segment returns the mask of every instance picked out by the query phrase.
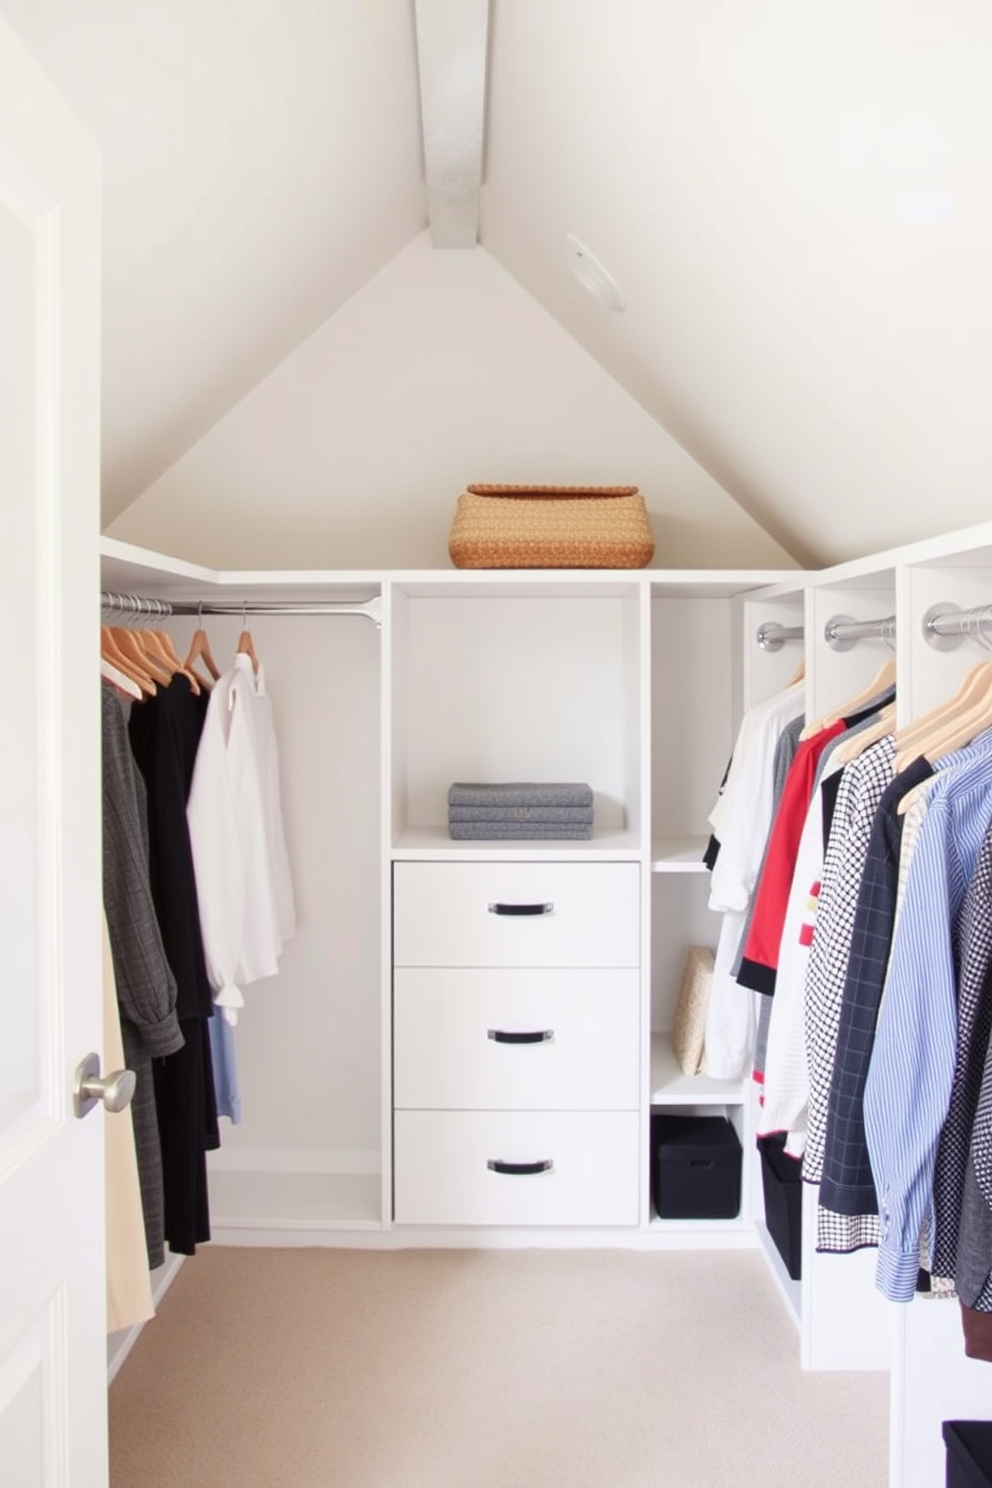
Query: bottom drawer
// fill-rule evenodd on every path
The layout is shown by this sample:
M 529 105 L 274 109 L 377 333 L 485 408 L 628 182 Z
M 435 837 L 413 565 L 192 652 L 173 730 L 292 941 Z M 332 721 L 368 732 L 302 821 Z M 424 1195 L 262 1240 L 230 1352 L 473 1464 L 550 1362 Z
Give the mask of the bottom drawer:
M 639 1115 L 635 1112 L 396 1111 L 394 1119 L 394 1221 L 408 1224 L 633 1226 L 639 1222 Z

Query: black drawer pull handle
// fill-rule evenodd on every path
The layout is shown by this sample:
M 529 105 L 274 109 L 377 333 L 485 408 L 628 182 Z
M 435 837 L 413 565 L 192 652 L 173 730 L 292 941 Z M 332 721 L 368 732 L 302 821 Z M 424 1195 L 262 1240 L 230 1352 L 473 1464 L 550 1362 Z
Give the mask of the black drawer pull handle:
M 537 1174 L 552 1171 L 554 1166 L 553 1160 L 549 1159 L 526 1163 L 513 1163 L 491 1158 L 487 1163 L 487 1168 L 491 1171 L 502 1174 L 524 1176 Z
M 523 903 L 519 904 L 498 902 L 490 902 L 487 907 L 489 913 L 504 916 L 529 916 L 548 915 L 554 912 L 554 903 Z
M 689 1167 L 695 1169 L 703 1169 L 707 1170 L 712 1169 L 715 1165 L 715 1160 L 711 1159 L 690 1159 L 688 1163 Z
M 551 1029 L 520 1032 L 507 1031 L 498 1029 L 488 1029 L 487 1038 L 501 1044 L 536 1044 L 552 1040 L 555 1032 Z

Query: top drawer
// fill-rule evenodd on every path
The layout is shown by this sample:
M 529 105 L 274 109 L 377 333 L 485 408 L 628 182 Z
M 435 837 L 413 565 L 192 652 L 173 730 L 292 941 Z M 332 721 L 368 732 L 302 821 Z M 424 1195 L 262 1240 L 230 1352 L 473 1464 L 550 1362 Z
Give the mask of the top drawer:
M 403 966 L 636 967 L 639 963 L 639 866 L 635 863 L 433 863 L 401 862 L 394 864 L 394 963 Z

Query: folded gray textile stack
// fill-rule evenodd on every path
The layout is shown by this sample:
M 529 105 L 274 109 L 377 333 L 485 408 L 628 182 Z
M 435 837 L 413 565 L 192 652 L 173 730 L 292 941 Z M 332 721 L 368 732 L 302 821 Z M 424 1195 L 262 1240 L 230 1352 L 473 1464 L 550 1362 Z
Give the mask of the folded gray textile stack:
M 456 840 L 587 840 L 591 838 L 593 826 L 593 792 L 589 785 L 582 783 L 564 783 L 514 782 L 489 784 L 456 782 L 448 790 L 449 836 Z

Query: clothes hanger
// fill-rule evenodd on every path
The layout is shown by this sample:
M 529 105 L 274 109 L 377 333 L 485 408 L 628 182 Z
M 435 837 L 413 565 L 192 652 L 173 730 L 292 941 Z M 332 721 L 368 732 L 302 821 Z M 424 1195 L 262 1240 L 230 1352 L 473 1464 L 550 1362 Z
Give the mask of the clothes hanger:
M 171 680 L 172 673 L 167 670 L 161 660 L 151 655 L 140 642 L 136 633 L 126 627 L 110 627 L 111 633 L 121 652 L 128 657 L 154 681 L 166 687 Z
M 145 696 L 154 696 L 157 692 L 155 681 L 145 667 L 143 660 L 139 661 L 132 653 L 126 653 L 118 644 L 111 626 L 101 625 L 101 659 L 115 667 L 139 686 Z
M 198 609 L 198 623 L 184 664 L 198 679 L 202 686 L 208 689 L 219 679 L 221 674 L 212 653 L 209 640 L 202 623 L 202 603 Z M 196 660 L 201 660 L 209 675 L 209 679 L 194 670 Z
M 151 627 L 143 626 L 132 631 L 141 647 L 150 660 L 159 664 L 170 674 L 170 680 L 178 669 L 163 643 L 160 632 Z
M 893 685 L 896 680 L 896 665 L 895 658 L 889 658 L 881 667 L 867 688 L 848 700 L 838 709 L 833 710 L 805 727 L 799 736 L 801 741 L 835 724 L 864 706 L 880 693 Z
M 187 668 L 177 652 L 168 633 L 154 625 L 144 628 L 137 633 L 147 647 L 162 663 L 173 677 L 178 674 L 185 675 L 195 696 L 200 695 L 201 689 L 199 680 L 193 672 Z
M 247 606 L 245 601 L 243 607 L 243 627 L 237 643 L 237 653 L 246 655 L 250 658 L 254 674 L 258 673 L 260 664 L 254 646 L 253 640 L 248 628 L 247 617 Z
M 806 671 L 805 666 L 805 662 L 803 659 L 799 664 L 796 670 L 786 685 L 787 690 L 797 685 L 801 682 L 805 680 Z
M 136 700 L 142 700 L 145 694 L 138 682 L 101 654 L 101 674 L 103 678 L 119 691 Z
M 896 740 L 899 747 L 910 744 L 925 736 L 947 719 L 968 709 L 983 695 L 990 663 L 980 662 L 969 668 L 962 677 L 954 694 L 923 715 L 897 731 Z
M 847 764 L 857 758 L 869 747 L 892 732 L 896 713 L 896 706 L 894 702 L 885 706 L 881 711 L 876 723 L 865 728 L 857 730 L 852 736 L 834 750 L 832 758 L 841 764 Z
M 931 760 L 933 751 L 944 748 L 947 737 L 963 734 L 965 744 L 991 722 L 989 711 L 992 706 L 992 661 L 977 663 L 966 672 L 955 694 L 947 701 L 896 733 L 895 738 L 896 751 L 895 770 L 899 773 L 921 754 Z
M 923 754 L 931 764 L 964 747 L 992 725 L 992 681 L 985 695 L 969 712 L 958 716 L 935 734 L 907 753 L 906 764 L 915 755 Z

